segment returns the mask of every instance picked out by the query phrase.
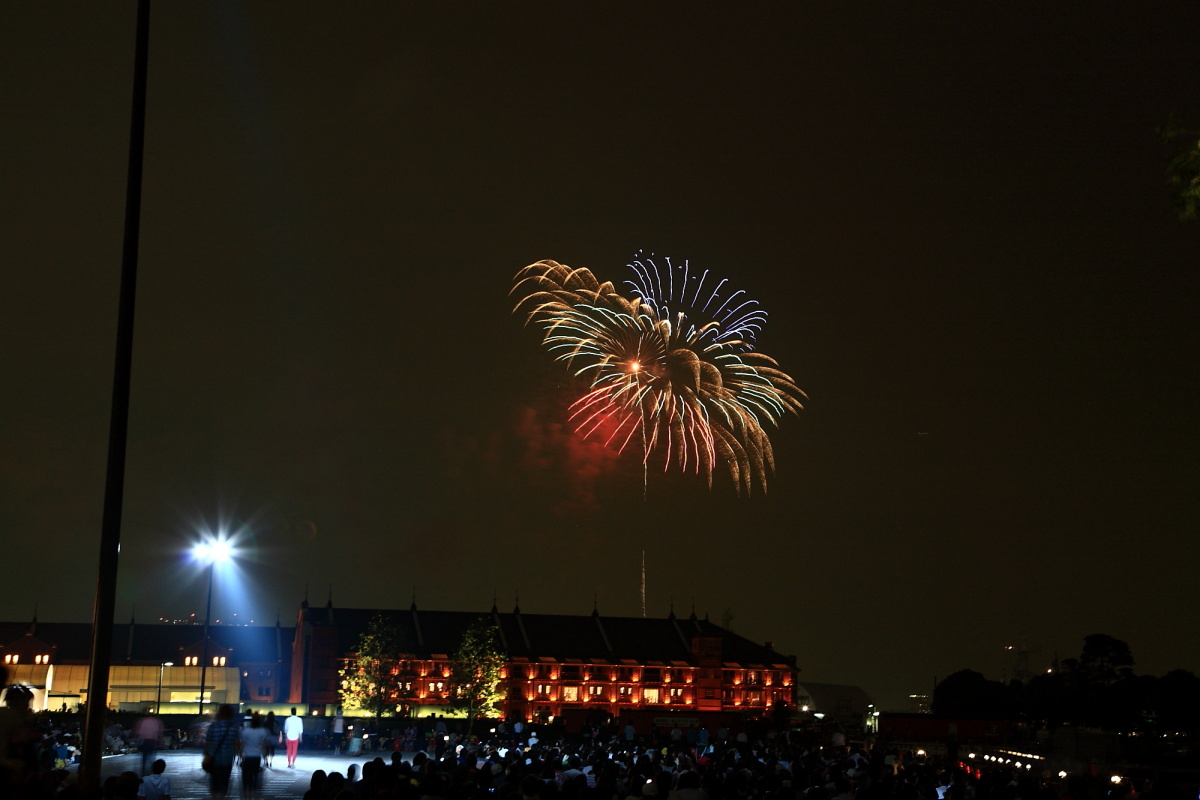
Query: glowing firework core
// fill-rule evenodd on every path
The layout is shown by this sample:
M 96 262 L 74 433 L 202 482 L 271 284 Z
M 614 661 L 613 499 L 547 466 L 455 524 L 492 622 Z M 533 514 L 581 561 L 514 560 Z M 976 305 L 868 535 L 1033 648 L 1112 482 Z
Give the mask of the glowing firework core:
M 707 285 L 708 271 L 695 276 L 686 261 L 676 266 L 666 259 L 665 273 L 652 259 L 641 257 L 629 265 L 635 275 L 632 300 L 623 296 L 608 282 L 601 284 L 588 269 L 575 269 L 546 259 L 518 271 L 512 293 L 524 292 L 515 310 L 527 309 L 526 323 L 535 322 L 543 329 L 543 345 L 589 385 L 589 390 L 571 405 L 570 416 L 581 436 L 600 438 L 622 451 L 639 433 L 644 464 L 660 456 L 668 469 L 675 460 L 681 469 L 705 474 L 711 484 L 713 467 L 724 462 L 739 490 L 751 491 L 755 479 L 766 491 L 766 471 L 774 469 L 773 453 L 763 423 L 776 424 L 786 411 L 799 411 L 804 394 L 771 358 L 755 351 L 755 339 L 765 323 L 766 313 L 741 290 L 720 294 L 727 280 Z

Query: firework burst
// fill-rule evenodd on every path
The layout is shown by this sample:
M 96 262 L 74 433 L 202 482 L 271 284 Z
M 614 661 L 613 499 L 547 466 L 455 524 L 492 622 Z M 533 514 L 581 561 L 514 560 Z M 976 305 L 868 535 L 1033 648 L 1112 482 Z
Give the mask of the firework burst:
M 749 493 L 756 482 L 766 491 L 766 474 L 774 469 L 773 451 L 763 424 L 777 425 L 784 412 L 800 410 L 803 393 L 772 359 L 754 350 L 754 338 L 765 322 L 766 314 L 740 291 L 720 294 L 727 281 L 710 281 L 708 272 L 694 274 L 686 261 L 677 266 L 665 259 L 665 272 L 649 257 L 633 261 L 632 299 L 624 296 L 610 282 L 600 283 L 588 269 L 574 269 L 553 261 L 540 261 L 519 271 L 512 293 L 522 295 L 515 310 L 525 310 L 526 321 L 542 328 L 544 347 L 589 385 L 585 393 L 571 405 L 570 415 L 578 433 L 588 438 L 597 438 L 623 451 L 633 443 L 641 449 L 644 465 L 660 457 L 666 470 L 673 466 L 705 475 L 710 483 L 718 462 L 725 464 L 738 490 Z

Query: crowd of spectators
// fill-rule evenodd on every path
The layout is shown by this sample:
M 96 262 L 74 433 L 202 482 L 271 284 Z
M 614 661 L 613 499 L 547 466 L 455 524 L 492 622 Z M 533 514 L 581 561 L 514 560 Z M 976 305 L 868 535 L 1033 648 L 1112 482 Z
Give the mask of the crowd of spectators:
M 1010 765 L 977 766 L 940 756 L 888 748 L 880 744 L 845 745 L 841 736 L 811 732 L 765 732 L 760 736 L 728 736 L 722 729 L 708 737 L 706 732 L 672 730 L 640 736 L 618 729 L 608 733 L 594 729 L 574 738 L 534 732 L 516 742 L 503 729 L 482 739 L 428 730 L 422 737 L 426 747 L 406 763 L 398 751 L 365 763 L 361 775 L 317 772 L 305 800 L 613 800 L 1195 800 L 1195 787 L 1182 783 L 1156 788 L 1152 781 L 1114 785 L 1086 771 L 1063 779 L 1045 769 L 1016 768 Z
M 345 774 L 316 770 L 304 800 L 1196 800 L 1195 775 L 1156 783 L 1148 778 L 1114 784 L 1082 768 L 1064 779 L 1047 769 L 959 761 L 957 755 L 943 756 L 892 748 L 881 742 L 849 742 L 835 730 L 800 731 L 750 727 L 734 734 L 722 728 L 693 728 L 636 732 L 631 725 L 594 726 L 572 736 L 552 727 L 498 725 L 475 737 L 447 729 L 445 720 L 412 722 L 381 734 L 348 724 L 344 736 L 363 738 L 379 755 L 361 764 L 351 763 Z M 7 707 L 0 710 L 0 735 L 9 745 L 3 766 L 4 796 L 69 800 L 77 794 L 69 779 L 71 762 L 79 758 L 78 734 L 55 725 L 53 716 L 35 719 L 20 707 L 20 693 L 9 693 Z M 103 795 L 114 800 L 137 798 L 138 775 L 131 773 L 107 780 Z M 108 746 L 116 752 L 137 750 L 133 734 L 116 725 L 108 731 Z M 343 742 L 323 731 L 304 745 L 333 749 Z

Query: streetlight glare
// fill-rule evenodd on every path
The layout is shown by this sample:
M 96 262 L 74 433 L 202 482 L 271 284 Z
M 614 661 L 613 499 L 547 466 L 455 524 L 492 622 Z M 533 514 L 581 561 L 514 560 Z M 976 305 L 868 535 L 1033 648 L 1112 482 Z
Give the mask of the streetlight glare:
M 215 539 L 210 541 L 198 543 L 193 548 L 192 552 L 195 559 L 202 562 L 220 563 L 231 558 L 233 549 L 229 541 L 224 539 Z

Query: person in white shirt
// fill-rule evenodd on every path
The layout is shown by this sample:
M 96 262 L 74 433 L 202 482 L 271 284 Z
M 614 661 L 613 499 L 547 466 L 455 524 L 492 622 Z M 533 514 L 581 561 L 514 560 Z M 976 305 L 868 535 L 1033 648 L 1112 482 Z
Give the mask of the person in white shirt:
M 303 732 L 303 721 L 297 714 L 296 708 L 292 707 L 290 716 L 286 719 L 281 736 L 286 744 L 288 767 L 294 769 L 297 756 L 298 748 Z

